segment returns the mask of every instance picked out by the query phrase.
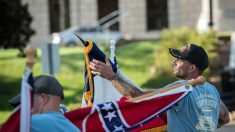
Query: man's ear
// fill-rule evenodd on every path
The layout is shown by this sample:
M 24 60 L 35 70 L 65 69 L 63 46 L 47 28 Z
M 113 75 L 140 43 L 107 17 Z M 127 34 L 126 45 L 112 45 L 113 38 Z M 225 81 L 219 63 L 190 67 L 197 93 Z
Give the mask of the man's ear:
M 49 96 L 49 95 L 42 93 L 41 95 L 43 98 L 43 103 L 44 105 L 48 103 L 46 102 L 48 102 L 50 97 Z
M 190 68 L 190 72 L 195 72 L 197 69 L 198 68 L 194 65 L 191 65 Z

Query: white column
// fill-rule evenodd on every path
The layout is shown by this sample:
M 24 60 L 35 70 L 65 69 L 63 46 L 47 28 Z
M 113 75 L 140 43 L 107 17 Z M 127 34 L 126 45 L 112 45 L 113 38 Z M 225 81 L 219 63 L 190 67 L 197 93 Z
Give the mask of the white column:
M 23 0 L 22 3 L 27 3 L 28 5 L 28 9 L 33 19 L 31 26 L 33 30 L 34 29 L 36 33 L 37 34 L 33 34 L 35 35 L 31 37 L 30 43 L 34 45 L 38 45 L 49 42 L 50 40 L 50 30 L 49 13 L 48 0 Z
M 229 63 L 229 67 L 234 68 L 235 68 L 235 32 L 232 32 L 231 38 L 231 42 L 230 55 Z
M 70 10 L 69 8 L 70 12 L 70 22 L 71 26 L 75 26 L 73 25 L 79 26 L 80 24 L 81 14 L 80 9 L 81 11 L 81 6 L 83 6 L 79 3 L 81 3 L 81 0 L 70 0 Z
M 209 26 L 208 27 L 209 19 L 209 9 L 210 11 L 209 6 L 209 0 L 201 0 L 202 2 L 202 6 L 200 15 L 198 21 L 197 26 L 197 30 L 200 32 L 204 32 L 208 30 Z

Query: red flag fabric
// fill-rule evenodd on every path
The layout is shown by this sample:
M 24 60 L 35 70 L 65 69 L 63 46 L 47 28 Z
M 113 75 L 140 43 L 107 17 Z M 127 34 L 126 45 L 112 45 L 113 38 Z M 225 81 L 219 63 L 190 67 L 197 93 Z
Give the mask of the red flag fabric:
M 14 112 L 12 114 L 0 129 L 0 132 L 19 132 L 20 126 L 20 107 L 19 107 L 17 108 L 16 108 Z
M 89 107 L 78 109 L 65 113 L 65 116 L 81 130 L 85 132 L 85 131 L 89 132 L 100 131 L 98 132 L 107 131 L 131 131 L 131 132 L 148 130 L 153 131 L 157 131 L 166 130 L 166 119 L 161 116 L 166 110 L 188 94 L 192 89 L 191 84 L 186 86 L 182 86 L 172 90 L 149 97 L 136 101 L 132 102 L 128 101 L 116 101 L 108 102 L 96 105 Z M 7 121 L 0 130 L 0 132 L 14 132 L 19 131 L 20 117 L 20 112 L 18 108 L 17 112 L 13 113 Z
M 30 132 L 31 116 L 31 102 L 32 98 L 31 98 L 33 82 L 32 70 L 30 68 L 26 67 L 26 70 L 23 76 L 22 75 L 21 88 L 21 97 L 16 99 L 20 101 L 20 104 L 14 111 L 4 124 L 2 126 L 0 129 L 0 132 L 20 132 L 18 131 L 25 132 Z
M 160 127 L 165 127 L 166 123 L 166 119 L 160 116 L 163 113 L 171 106 L 185 96 L 189 92 L 185 92 L 185 91 L 174 94 L 167 95 L 155 98 L 140 101 L 136 102 L 122 101 L 114 102 L 114 101 L 101 104 L 95 105 L 86 108 L 78 109 L 65 113 L 65 116 L 79 128 L 80 130 L 89 132 L 98 131 L 100 132 L 105 131 L 120 131 L 118 130 L 132 131 L 134 132 L 149 129 L 156 129 Z

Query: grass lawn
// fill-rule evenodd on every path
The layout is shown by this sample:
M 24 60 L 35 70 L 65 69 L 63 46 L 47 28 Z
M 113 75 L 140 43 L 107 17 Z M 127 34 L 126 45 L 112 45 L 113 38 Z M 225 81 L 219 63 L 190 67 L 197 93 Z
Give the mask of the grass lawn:
M 159 41 L 142 41 L 138 42 L 135 42 L 120 46 L 116 47 L 116 54 L 120 69 L 131 79 L 138 85 L 144 88 L 154 87 L 158 86 L 157 81 L 153 80 L 149 77 L 152 73 L 151 68 L 155 63 L 155 54 L 158 42 Z M 55 75 L 64 87 L 65 97 L 63 103 L 69 110 L 80 107 L 81 103 L 83 86 L 84 86 L 84 78 L 83 80 L 84 72 L 84 62 L 83 47 L 69 48 L 62 47 L 60 50 L 61 60 L 61 73 Z M 7 101 L 15 95 L 20 92 L 20 86 L 21 76 L 24 70 L 25 62 L 25 58 L 18 58 L 17 55 L 18 51 L 13 49 L 7 50 L 0 50 L 0 86 L 1 84 L 0 93 L 0 113 L 1 117 L 0 120 L 0 124 L 3 123 L 10 114 L 13 109 L 8 103 Z M 37 61 L 33 69 L 34 76 L 42 74 L 41 63 L 41 54 L 39 49 L 38 54 Z M 109 56 L 109 49 L 105 49 L 107 50 L 102 50 Z M 165 79 L 169 81 L 167 77 Z

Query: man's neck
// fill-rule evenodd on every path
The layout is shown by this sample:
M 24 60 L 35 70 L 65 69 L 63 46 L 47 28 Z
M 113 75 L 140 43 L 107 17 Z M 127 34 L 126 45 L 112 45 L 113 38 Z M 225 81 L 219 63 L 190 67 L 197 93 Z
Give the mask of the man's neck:
M 192 74 L 185 77 L 179 79 L 188 80 L 195 79 L 199 77 L 199 75 L 197 74 Z
M 43 111 L 44 112 L 52 111 L 55 112 L 60 112 L 59 108 L 59 104 L 53 104 L 53 102 L 48 104 L 47 105 Z

